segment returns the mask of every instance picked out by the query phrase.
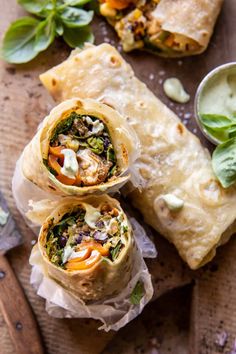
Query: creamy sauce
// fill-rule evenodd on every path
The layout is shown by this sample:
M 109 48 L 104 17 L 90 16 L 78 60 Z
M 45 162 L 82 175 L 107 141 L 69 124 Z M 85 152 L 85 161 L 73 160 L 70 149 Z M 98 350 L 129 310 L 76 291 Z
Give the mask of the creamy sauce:
M 169 78 L 164 81 L 163 88 L 166 95 L 173 100 L 179 103 L 186 103 L 190 100 L 190 96 L 185 90 L 180 80 L 176 78 Z
M 198 110 L 199 114 L 215 114 L 224 115 L 230 118 L 235 117 L 236 113 L 236 69 L 229 68 L 228 70 L 223 70 L 211 78 L 209 80 L 205 85 L 202 90 L 199 97 Z
M 64 156 L 64 164 L 62 168 L 61 169 L 61 173 L 69 178 L 75 178 L 78 173 L 79 166 L 78 163 L 77 159 L 76 154 L 72 149 L 64 149 L 63 148 L 62 153 Z
M 0 206 L 0 225 L 3 226 L 7 223 L 7 218 L 8 220 L 9 213 L 5 212 Z
M 163 199 L 167 206 L 169 210 L 174 211 L 178 211 L 183 208 L 184 204 L 184 201 L 181 199 L 172 194 L 166 194 L 161 197 Z
M 90 205 L 86 205 L 86 208 L 85 221 L 89 227 L 94 228 L 96 228 L 96 226 L 95 224 L 101 215 L 99 211 L 95 208 Z

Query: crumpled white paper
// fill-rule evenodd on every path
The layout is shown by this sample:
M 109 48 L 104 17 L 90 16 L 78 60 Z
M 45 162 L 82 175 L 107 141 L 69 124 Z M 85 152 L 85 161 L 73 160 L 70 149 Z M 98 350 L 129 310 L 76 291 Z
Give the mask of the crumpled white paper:
M 142 312 L 143 308 L 150 300 L 153 294 L 153 288 L 151 280 L 151 276 L 142 257 L 150 258 L 154 258 L 158 255 L 153 242 L 149 239 L 141 225 L 134 218 L 130 218 L 134 233 L 135 240 L 137 244 L 135 260 L 133 266 L 132 278 L 126 287 L 122 290 L 120 294 L 104 301 L 98 301 L 91 303 L 85 303 L 80 299 L 57 283 L 56 281 L 49 277 L 43 263 L 43 260 L 37 244 L 33 247 L 30 258 L 30 264 L 32 265 L 31 284 L 35 287 L 37 294 L 46 299 L 46 309 L 50 316 L 61 318 L 65 317 L 70 318 L 91 318 L 99 320 L 103 323 L 99 328 L 106 331 L 113 330 L 118 330 L 129 322 Z M 43 209 L 42 214 L 49 214 L 54 203 L 60 198 L 43 191 L 24 177 L 21 170 L 21 157 L 17 162 L 13 178 L 12 185 L 13 194 L 17 207 L 25 219 L 29 227 L 38 235 L 40 226 L 26 218 L 26 214 L 30 209 L 30 205 L 35 204 L 39 207 L 46 204 L 42 201 L 47 199 L 47 206 L 48 210 Z M 143 297 L 138 305 L 133 305 L 130 300 L 130 296 L 138 281 L 143 284 Z

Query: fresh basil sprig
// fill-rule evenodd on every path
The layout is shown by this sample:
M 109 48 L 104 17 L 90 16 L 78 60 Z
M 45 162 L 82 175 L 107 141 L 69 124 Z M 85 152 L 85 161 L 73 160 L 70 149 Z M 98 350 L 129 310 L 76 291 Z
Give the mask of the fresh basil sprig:
M 8 62 L 17 64 L 21 63 L 25 63 L 33 59 L 41 52 L 47 49 L 57 36 L 62 36 L 66 43 L 72 47 L 81 47 L 86 42 L 93 42 L 94 38 L 89 25 L 93 17 L 93 11 L 88 11 L 82 8 L 87 3 L 92 0 L 18 0 L 18 3 L 27 11 L 34 15 L 37 19 L 33 17 L 24 17 L 12 23 L 4 35 L 1 51 L 2 57 Z
M 201 114 L 200 117 L 200 121 L 204 128 L 208 134 L 210 136 L 215 139 L 220 143 L 224 142 L 236 135 L 236 119 L 234 118 L 230 118 L 222 115 L 212 114 Z
M 212 156 L 212 164 L 214 172 L 221 184 L 224 188 L 228 188 L 236 182 L 236 138 L 233 138 L 217 146 Z
M 223 115 L 211 114 L 201 114 L 200 119 L 202 124 L 204 128 L 210 136 L 216 139 L 220 144 L 216 148 L 213 153 L 212 158 L 212 166 L 215 174 L 221 184 L 224 188 L 228 188 L 236 182 L 236 119 L 234 116 L 230 117 L 227 117 Z

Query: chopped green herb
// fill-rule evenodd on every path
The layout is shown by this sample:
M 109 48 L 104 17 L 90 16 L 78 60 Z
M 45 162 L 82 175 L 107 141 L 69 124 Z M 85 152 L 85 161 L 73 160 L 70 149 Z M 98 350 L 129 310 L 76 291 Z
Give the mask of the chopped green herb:
M 67 131 L 71 128 L 72 125 L 74 120 L 74 116 L 73 113 L 75 112 L 72 112 L 72 114 L 70 116 L 59 123 L 57 125 L 54 131 L 53 132 L 50 142 L 50 144 L 53 144 L 57 139 L 59 134 L 61 134 Z
M 114 150 L 112 145 L 109 145 L 107 151 L 107 160 L 113 162 L 115 162 L 115 155 Z
M 89 145 L 91 150 L 95 153 L 99 155 L 104 151 L 104 145 L 103 140 L 99 137 L 91 137 L 87 139 L 87 141 Z
M 128 226 L 123 226 L 123 233 L 129 232 L 128 231 Z
M 116 258 L 117 259 L 118 256 L 120 252 L 122 245 L 121 241 L 119 241 L 117 245 L 112 249 L 111 248 L 110 252 L 113 262 Z
M 139 304 L 141 300 L 144 295 L 144 286 L 142 282 L 140 281 L 138 281 L 133 290 L 130 297 L 130 301 L 133 305 L 137 305 Z

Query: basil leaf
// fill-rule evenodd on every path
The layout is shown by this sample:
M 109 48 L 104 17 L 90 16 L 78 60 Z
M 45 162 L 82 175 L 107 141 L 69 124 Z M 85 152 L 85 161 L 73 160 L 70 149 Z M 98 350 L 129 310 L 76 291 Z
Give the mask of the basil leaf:
M 227 117 L 222 115 L 210 114 L 203 114 L 200 116 L 200 120 L 205 130 L 208 134 L 219 142 L 223 142 L 227 141 L 230 137 L 230 133 L 233 128 L 233 132 L 236 128 L 235 121 L 230 118 Z
M 58 36 L 62 36 L 64 31 L 63 25 L 61 21 L 62 20 L 56 19 L 56 29 L 55 29 Z
M 36 34 L 35 45 L 35 51 L 36 49 L 39 53 L 40 52 L 48 48 L 49 46 L 53 41 L 55 37 L 56 31 L 56 27 L 54 19 L 50 16 L 45 20 L 41 22 L 38 26 Z
M 63 37 L 66 43 L 73 48 L 76 47 L 81 47 L 83 46 L 85 42 L 89 42 L 93 43 L 94 41 L 94 37 L 89 26 L 86 26 L 82 28 L 71 28 L 65 27 L 64 30 Z
M 63 22 L 67 27 L 72 28 L 78 27 L 82 27 L 89 24 L 91 22 L 93 15 L 93 11 L 85 11 L 85 10 L 74 7 L 67 7 L 60 13 L 60 17 Z
M 229 137 L 230 139 L 234 137 L 236 137 L 236 126 L 232 127 L 229 131 Z
M 226 116 L 214 114 L 202 114 L 200 117 L 201 123 L 206 127 L 208 127 L 217 130 L 222 130 L 222 129 L 230 127 L 232 124 L 233 123 L 231 119 L 226 117 Z
M 204 127 L 205 131 L 207 132 L 209 136 L 213 137 L 214 139 L 218 141 L 218 143 L 222 143 L 228 140 L 229 138 L 229 133 L 228 129 L 224 130 L 220 131 L 222 130 L 216 130 L 206 127 Z
M 92 0 L 64 0 L 64 4 L 66 4 L 68 6 L 82 6 L 91 1 Z
M 34 46 L 37 28 L 40 22 L 34 18 L 28 17 L 24 17 L 12 23 L 5 34 L 3 41 L 2 50 L 2 55 L 5 60 L 11 63 L 24 63 L 29 61 L 33 59 L 38 53 Z
M 46 0 L 42 1 L 43 0 L 18 0 L 19 5 L 20 5 L 27 11 L 40 17 L 46 17 L 53 8 L 53 5 L 50 0 Z
M 130 301 L 133 305 L 137 305 L 139 304 L 141 300 L 144 295 L 144 287 L 142 282 L 140 281 L 138 281 L 133 290 L 130 297 Z
M 214 172 L 216 176 L 220 182 L 223 187 L 226 188 L 230 186 L 235 183 L 236 179 L 236 138 L 233 138 L 219 145 L 218 145 L 213 153 L 212 158 L 212 164 Z

